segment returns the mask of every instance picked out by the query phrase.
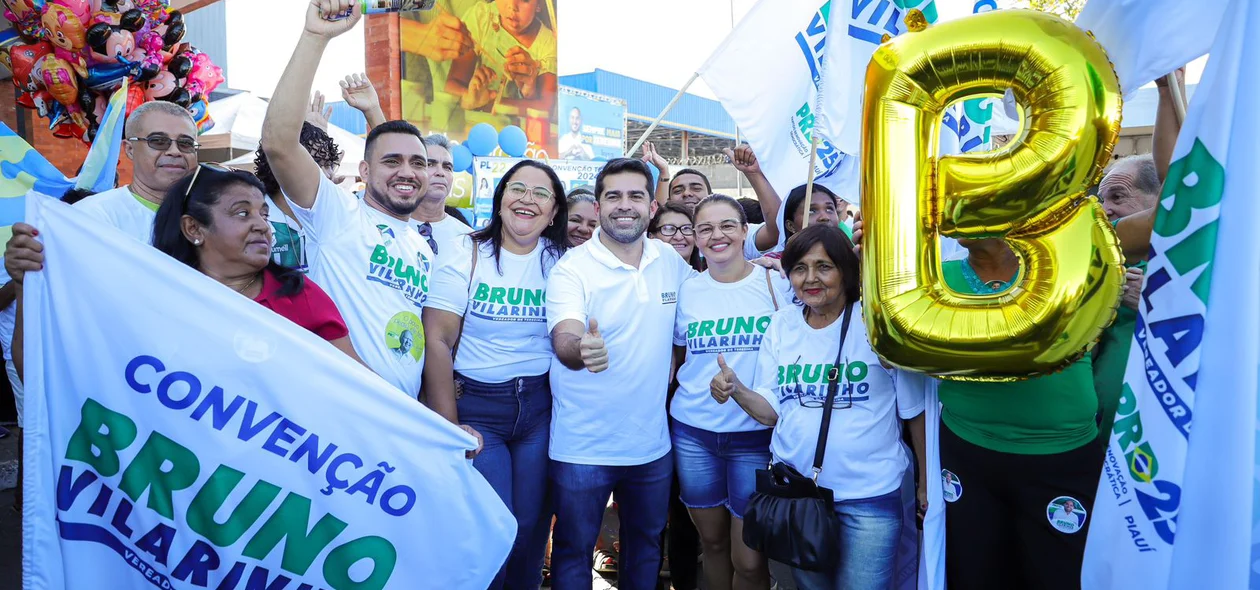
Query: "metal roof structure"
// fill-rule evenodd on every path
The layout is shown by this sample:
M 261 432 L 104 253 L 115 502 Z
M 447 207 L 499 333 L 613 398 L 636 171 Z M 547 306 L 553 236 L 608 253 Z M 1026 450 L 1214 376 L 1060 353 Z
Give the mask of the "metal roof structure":
M 736 135 L 736 125 L 718 101 L 686 93 L 652 134 L 651 140 L 660 152 L 673 164 L 681 164 L 683 159 L 682 149 L 685 135 L 687 148 L 687 163 L 692 165 L 721 159 L 721 149 L 734 146 Z M 592 72 L 562 76 L 559 83 L 577 89 L 623 99 L 627 102 L 627 148 L 635 143 L 650 124 L 677 93 L 677 89 L 671 88 L 600 69 Z

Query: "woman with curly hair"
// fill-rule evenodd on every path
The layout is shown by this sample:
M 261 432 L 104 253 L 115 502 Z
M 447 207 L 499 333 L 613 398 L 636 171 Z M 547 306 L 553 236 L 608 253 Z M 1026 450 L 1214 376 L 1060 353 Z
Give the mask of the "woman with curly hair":
M 265 199 L 270 211 L 269 221 L 273 230 L 272 260 L 281 266 L 292 268 L 304 273 L 308 270 L 308 259 L 313 257 L 310 249 L 314 247 L 314 242 L 307 242 L 305 231 L 295 217 L 274 176 L 264 150 L 260 147 L 256 152 L 255 165 L 255 174 L 265 187 Z M 303 124 L 300 141 L 327 177 L 335 182 L 336 172 L 341 163 L 344 153 L 330 136 L 323 130 L 309 122 Z

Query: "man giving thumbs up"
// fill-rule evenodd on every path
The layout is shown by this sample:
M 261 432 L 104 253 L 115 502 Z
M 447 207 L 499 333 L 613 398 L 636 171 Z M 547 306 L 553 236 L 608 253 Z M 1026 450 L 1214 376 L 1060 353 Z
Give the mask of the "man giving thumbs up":
M 556 588 L 590 588 L 590 560 L 609 493 L 617 491 L 620 509 L 623 558 L 618 571 L 622 588 L 655 588 L 660 559 L 660 538 L 667 519 L 673 462 L 665 408 L 679 286 L 695 272 L 669 245 L 645 237 L 646 227 L 656 208 L 651 172 L 643 162 L 629 158 L 610 161 L 595 178 L 600 228 L 590 240 L 566 253 L 549 274 L 546 295 L 546 314 L 556 358 L 551 367 L 552 415 L 549 470 L 557 514 L 551 565 Z

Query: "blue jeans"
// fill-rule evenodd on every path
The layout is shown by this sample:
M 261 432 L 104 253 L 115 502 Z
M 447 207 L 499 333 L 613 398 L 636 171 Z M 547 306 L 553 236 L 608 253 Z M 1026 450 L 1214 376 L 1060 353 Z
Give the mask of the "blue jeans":
M 552 576 L 554 590 L 592 589 L 592 557 L 608 498 L 612 492 L 618 504 L 620 520 L 620 558 L 618 566 L 618 587 L 624 590 L 654 590 L 658 581 L 661 553 L 661 536 L 667 521 L 673 462 L 671 454 L 639 466 L 605 466 L 573 464 L 552 460 L 550 473 L 556 518 L 552 551 Z
M 840 558 L 833 572 L 810 572 L 797 569 L 793 571 L 797 586 L 802 590 L 887 590 L 892 587 L 895 573 L 894 566 L 902 524 L 902 510 L 901 489 L 872 498 L 839 501 L 834 504 L 840 523 Z
M 770 429 L 743 432 L 721 433 L 705 430 L 674 420 L 671 429 L 676 468 L 680 485 L 680 496 L 683 504 L 692 510 L 725 506 L 734 517 L 742 519 L 749 499 L 756 487 L 756 471 L 767 467 L 772 459 L 769 447 L 772 434 Z
M 503 383 L 489 384 L 470 379 L 457 373 L 455 377 L 462 390 L 457 405 L 460 422 L 476 429 L 483 437 L 483 450 L 473 461 L 473 466 L 483 475 L 516 518 L 518 526 L 517 535 L 511 554 L 491 585 L 491 589 L 537 588 L 541 585 L 543 560 L 550 521 L 546 514 L 547 467 L 552 399 L 547 375 L 518 378 Z

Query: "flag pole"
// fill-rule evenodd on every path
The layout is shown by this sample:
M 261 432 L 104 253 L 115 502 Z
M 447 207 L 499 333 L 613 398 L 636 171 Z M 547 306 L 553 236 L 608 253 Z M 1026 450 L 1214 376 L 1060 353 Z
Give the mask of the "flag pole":
M 699 77 L 699 73 L 693 73 L 692 75 L 671 100 L 638 140 L 626 154 L 626 157 L 632 157 L 649 137 L 652 131 L 656 128 L 682 97 L 690 86 Z
M 815 176 L 815 166 L 817 151 L 819 131 L 816 127 L 811 131 L 811 149 L 806 187 L 803 205 L 803 220 L 801 228 L 803 230 L 808 227 L 809 221 L 809 213 Z
M 1174 71 L 1164 76 L 1166 82 L 1173 100 L 1173 106 L 1179 126 L 1184 123 L 1186 115 L 1186 97 L 1182 95 L 1182 89 Z

